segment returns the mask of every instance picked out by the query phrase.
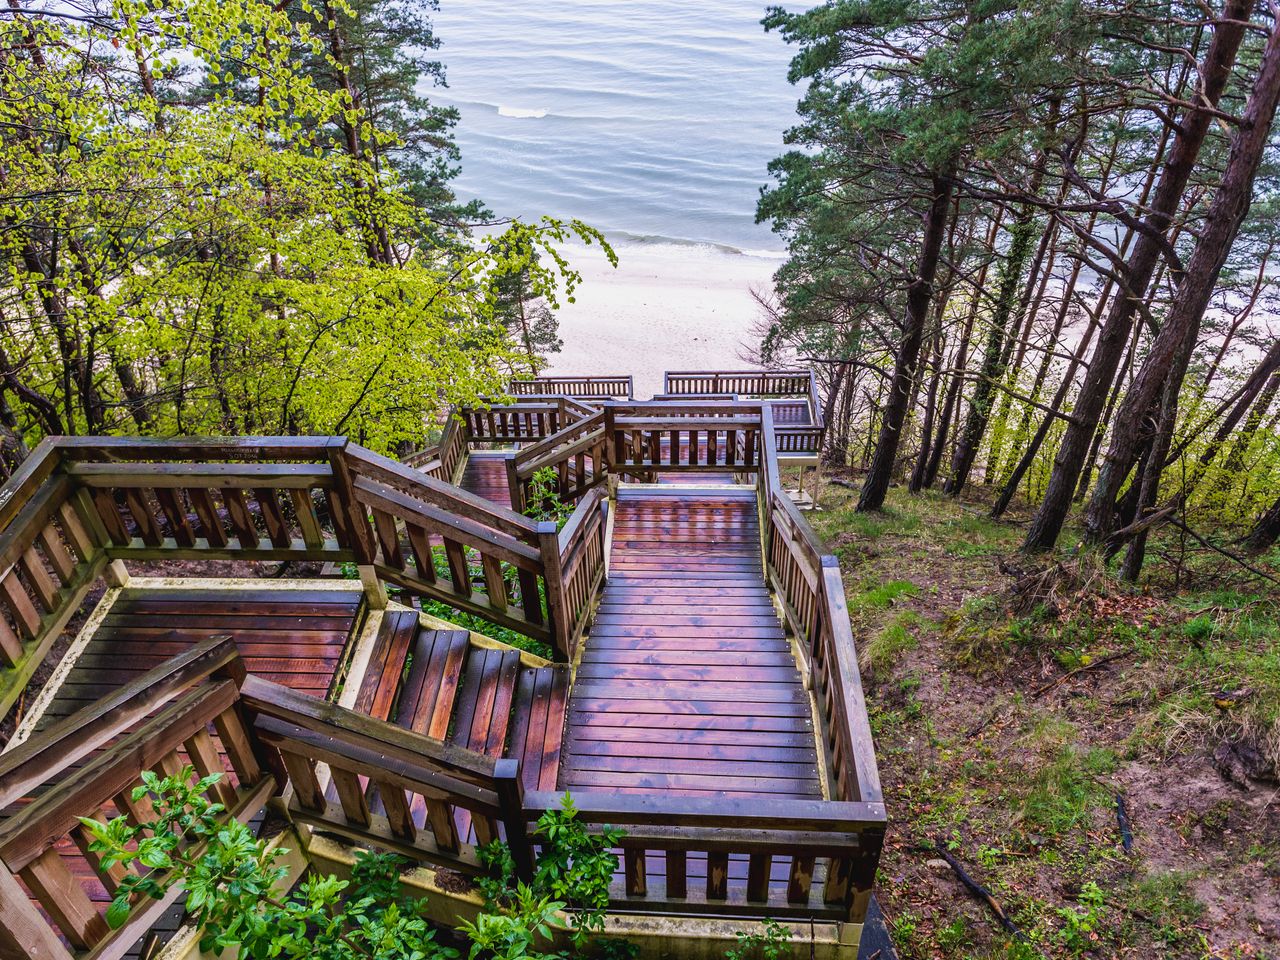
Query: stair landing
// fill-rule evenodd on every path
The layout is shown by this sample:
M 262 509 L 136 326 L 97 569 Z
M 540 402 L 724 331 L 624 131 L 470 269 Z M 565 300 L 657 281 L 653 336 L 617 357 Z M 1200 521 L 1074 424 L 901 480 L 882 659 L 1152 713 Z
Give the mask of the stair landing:
M 821 798 L 809 700 L 764 579 L 754 490 L 671 488 L 620 489 L 615 514 L 609 577 L 572 689 L 560 786 L 568 790 L 649 794 L 660 792 L 696 797 Z

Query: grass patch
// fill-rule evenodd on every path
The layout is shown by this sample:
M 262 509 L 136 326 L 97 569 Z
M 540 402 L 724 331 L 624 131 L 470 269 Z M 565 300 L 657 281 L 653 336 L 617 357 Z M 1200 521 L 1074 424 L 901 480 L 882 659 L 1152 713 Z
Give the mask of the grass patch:
M 868 610 L 885 609 L 891 606 L 903 596 L 912 597 L 919 595 L 919 589 L 912 581 L 902 580 L 891 580 L 868 588 L 850 598 L 850 605 L 853 609 L 861 611 Z
M 1064 745 L 1047 764 L 1034 771 L 1029 789 L 1021 801 L 1021 818 L 1028 827 L 1053 837 L 1090 826 L 1094 808 L 1111 797 L 1098 778 L 1115 771 L 1116 755 L 1108 749 L 1098 748 L 1083 749 L 1072 745 Z
M 902 654 L 918 646 L 918 640 L 912 629 L 921 622 L 921 618 L 912 611 L 904 611 L 887 624 L 866 643 L 863 649 L 863 664 L 868 673 L 878 679 L 887 677 Z

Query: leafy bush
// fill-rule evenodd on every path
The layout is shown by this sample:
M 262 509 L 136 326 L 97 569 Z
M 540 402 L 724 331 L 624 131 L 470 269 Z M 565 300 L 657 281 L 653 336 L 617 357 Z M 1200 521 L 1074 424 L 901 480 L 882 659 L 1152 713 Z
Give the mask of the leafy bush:
M 436 932 L 425 922 L 425 900 L 405 897 L 399 874 L 408 861 L 394 855 L 359 852 L 350 881 L 310 873 L 290 892 L 283 887 L 289 870 L 278 862 L 286 851 L 272 848 L 239 821 L 221 822 L 226 809 L 205 796 L 221 774 L 199 779 L 189 765 L 172 777 L 146 771 L 132 795 L 135 802 L 150 794 L 157 818 L 136 826 L 122 816 L 105 823 L 82 817 L 103 870 L 136 860 L 151 870 L 124 876 L 106 915 L 110 927 L 119 929 L 140 897 L 159 899 L 178 884 L 187 892 L 187 907 L 202 932 L 200 948 L 218 955 L 235 946 L 244 958 L 324 958 L 328 960 L 454 960 L 459 952 L 436 941 Z M 627 944 L 596 947 L 591 939 L 603 929 L 611 879 L 618 860 L 609 850 L 621 841 L 622 832 L 607 827 L 598 834 L 588 834 L 567 794 L 562 809 L 545 812 L 535 829 L 543 850 L 531 884 L 516 883 L 510 850 L 496 841 L 481 853 L 493 876 L 480 882 L 487 904 L 475 920 L 459 928 L 471 940 L 470 960 L 550 960 L 564 955 L 551 949 L 559 910 L 570 908 L 574 955 L 600 948 L 616 957 L 632 952 Z

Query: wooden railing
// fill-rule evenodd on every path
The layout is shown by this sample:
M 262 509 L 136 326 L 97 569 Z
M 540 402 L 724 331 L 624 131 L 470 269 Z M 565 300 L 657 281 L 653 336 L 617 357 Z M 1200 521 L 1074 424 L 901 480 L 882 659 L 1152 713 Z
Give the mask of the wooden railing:
M 48 785 L 0 826 L 0 956 L 68 960 L 82 953 L 97 960 L 122 957 L 183 892 L 175 887 L 162 899 L 139 899 L 120 928 L 109 929 L 104 916 L 105 903 L 96 902 L 73 868 L 77 858 L 100 872 L 100 881 L 110 895 L 128 874 L 148 869 L 137 861 L 103 868 L 79 817 L 102 819 L 124 814 L 136 825 L 153 820 L 152 794 L 132 797 L 144 771 L 157 770 L 174 776 L 188 763 L 199 777 L 224 774 L 208 793 L 226 808 L 223 817 L 249 821 L 279 786 L 260 764 L 241 704 L 238 683 L 245 676 L 227 640 L 207 643 L 153 671 L 105 701 L 89 706 L 5 757 L 0 769 L 5 799 Z M 181 847 L 184 856 L 199 857 L 199 849 L 189 843 Z M 76 763 L 104 744 L 101 752 L 77 768 Z
M 627 400 L 633 397 L 633 378 L 628 375 L 613 376 L 559 377 L 548 376 L 531 378 L 511 381 L 509 388 L 512 395 L 521 396 L 532 394 L 561 394 L 578 399 L 610 399 Z
M 293 789 L 289 815 L 297 822 L 472 875 L 483 872 L 477 849 L 497 838 L 508 842 L 520 877 L 527 880 L 532 872 L 518 761 L 489 758 L 251 676 L 243 686 L 243 702 L 253 717 L 253 734 L 277 756 L 282 773 Z M 336 802 L 322 784 L 320 765 L 331 779 Z
M 558 432 L 564 424 L 563 404 L 555 399 L 533 402 L 520 402 L 465 409 L 461 413 L 467 424 L 467 443 L 494 443 L 507 444 L 535 442 Z
M 657 472 L 721 472 L 754 473 L 760 465 L 761 404 L 707 401 L 700 403 L 679 405 L 667 403 L 631 404 L 607 403 L 604 408 L 605 451 L 610 472 L 639 479 L 648 479 Z
M 579 642 L 589 623 L 595 598 L 605 579 L 605 564 L 608 510 L 609 501 L 605 492 L 598 488 L 589 492 L 578 504 L 573 514 L 559 533 L 559 565 L 557 582 L 562 593 L 559 606 L 565 611 L 565 645 L 568 661 L 574 661 Z
M 566 502 L 574 502 L 607 479 L 605 416 L 603 412 L 596 412 L 536 444 L 521 449 L 507 462 L 509 487 L 513 509 L 523 511 L 527 502 L 529 485 L 535 473 L 549 467 L 555 470 L 559 497 Z
M 714 371 L 679 371 L 667 372 L 664 377 L 664 393 L 677 395 L 727 393 L 753 397 L 810 396 L 813 383 L 813 375 L 811 370 Z
M 573 793 L 578 819 L 595 831 L 606 825 L 622 829 L 623 876 L 612 885 L 610 908 L 612 912 L 782 918 L 795 917 L 860 922 L 865 915 L 883 839 L 883 804 L 795 800 L 770 801 L 754 798 L 749 801 L 662 796 L 643 797 L 598 793 Z M 531 792 L 525 795 L 526 814 L 534 821 L 545 810 L 559 809 L 565 795 L 557 792 Z M 731 860 L 746 864 L 746 884 L 730 882 Z
M 544 642 L 553 641 L 553 608 L 543 603 L 547 588 L 547 542 L 555 539 L 555 524 L 542 524 L 360 447 L 351 446 L 348 452 L 354 499 L 372 516 L 376 553 L 369 558 L 379 579 L 416 594 L 433 597 Z
M 821 451 L 825 430 L 816 379 L 812 370 L 776 371 L 686 371 L 665 373 L 665 398 L 706 396 L 722 393 L 740 395 L 744 398 L 797 398 L 772 400 L 779 455 L 786 457 L 813 456 Z

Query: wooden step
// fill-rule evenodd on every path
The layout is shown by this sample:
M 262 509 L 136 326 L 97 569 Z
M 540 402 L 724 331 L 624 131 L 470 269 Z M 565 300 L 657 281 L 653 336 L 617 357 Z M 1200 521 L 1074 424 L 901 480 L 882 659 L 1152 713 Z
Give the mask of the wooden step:
M 396 725 L 439 740 L 444 740 L 447 736 L 465 656 L 469 645 L 469 633 L 465 630 L 424 630 L 419 631 L 415 640 L 409 674 L 400 693 L 395 721 Z
M 519 760 L 522 780 L 526 790 L 554 790 L 557 786 L 569 683 L 569 670 L 566 665 L 521 669 L 516 695 L 516 708 L 507 756 Z
M 520 662 L 518 651 L 474 647 L 468 658 L 464 683 L 459 696 L 459 704 L 453 730 L 447 741 L 493 758 L 502 758 L 505 749 Z
M 361 687 L 353 706 L 354 710 L 380 720 L 388 720 L 400 687 L 406 660 L 418 628 L 418 616 L 415 610 L 397 611 L 387 610 L 383 616 Z

